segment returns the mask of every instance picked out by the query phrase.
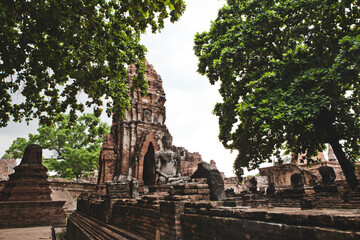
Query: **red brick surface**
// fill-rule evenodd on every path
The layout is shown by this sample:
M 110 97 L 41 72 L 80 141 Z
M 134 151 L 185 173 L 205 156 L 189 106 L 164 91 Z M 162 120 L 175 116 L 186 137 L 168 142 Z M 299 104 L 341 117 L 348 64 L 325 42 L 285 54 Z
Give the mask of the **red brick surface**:
M 66 215 L 63 209 L 64 201 L 37 201 L 31 202 L 27 201 L 23 202 L 19 201 L 15 202 L 6 201 L 8 202 L 0 202 L 0 228 L 19 227 L 38 226 L 61 225 L 66 224 Z
M 103 144 L 99 159 L 99 171 L 97 192 L 105 194 L 106 182 L 111 181 L 120 175 L 130 176 L 138 179 L 140 185 L 144 185 L 144 172 L 149 170 L 144 169 L 144 160 L 145 156 L 152 145 L 154 152 L 159 151 L 161 147 L 161 137 L 168 131 L 165 122 L 166 117 L 165 104 L 166 100 L 161 78 L 154 69 L 152 65 L 147 63 L 146 79 L 149 83 L 148 95 L 142 96 L 138 90 L 133 91 L 131 98 L 131 108 L 123 119 L 119 119 L 115 114 L 113 117 L 113 121 L 110 134 L 103 137 Z M 189 176 L 196 170 L 198 162 L 202 162 L 200 153 L 191 153 L 181 147 L 177 147 L 173 146 L 173 151 L 178 152 L 181 158 L 182 167 L 181 172 L 183 176 Z M 130 86 L 135 73 L 135 66 L 131 65 L 128 70 Z M 148 185 L 156 184 L 154 180 L 153 183 Z

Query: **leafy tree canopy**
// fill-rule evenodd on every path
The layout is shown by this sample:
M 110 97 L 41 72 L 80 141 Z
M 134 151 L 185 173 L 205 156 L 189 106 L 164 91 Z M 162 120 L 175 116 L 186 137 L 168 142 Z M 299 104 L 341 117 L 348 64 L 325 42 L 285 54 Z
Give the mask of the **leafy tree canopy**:
M 199 59 L 198 71 L 209 78 L 211 85 L 220 80 L 220 93 L 224 102 L 216 104 L 214 112 L 219 118 L 220 131 L 219 138 L 226 148 L 240 150 L 233 166 L 235 170 L 241 176 L 241 167 L 256 168 L 262 163 L 268 161 L 273 154 L 279 156 L 281 148 L 296 153 L 305 153 L 308 159 L 324 149 L 324 143 L 330 143 L 352 188 L 358 185 L 352 166 L 360 154 L 359 141 L 360 129 L 360 2 L 355 0 L 227 0 L 227 4 L 219 10 L 217 19 L 213 22 L 209 31 L 196 34 L 194 50 Z
M 83 112 L 85 107 L 93 107 L 96 116 L 100 116 L 104 99 L 108 99 L 107 103 L 107 113 L 116 112 L 121 116 L 129 105 L 126 68 L 129 64 L 138 63 L 137 69 L 138 74 L 132 86 L 146 91 L 147 83 L 144 78 L 144 65 L 139 63 L 144 61 L 146 48 L 140 44 L 140 36 L 149 25 L 153 32 L 164 27 L 164 20 L 169 17 L 172 22 L 177 21 L 185 9 L 184 0 L 84 0 L 8 0 L 0 3 L 0 127 L 5 127 L 12 117 L 14 121 L 18 122 L 24 119 L 29 121 L 36 117 L 43 123 L 52 121 L 57 113 L 64 113 L 69 110 L 73 120 L 77 110 Z M 80 93 L 84 93 L 89 98 L 85 103 L 79 102 L 77 98 Z
M 36 143 L 41 145 L 43 149 L 47 149 L 55 153 L 54 157 L 46 158 L 43 162 L 49 169 L 49 170 L 57 172 L 57 175 L 64 178 L 79 178 L 83 173 L 95 170 L 98 166 L 98 159 L 103 135 L 109 133 L 110 127 L 105 123 L 100 122 L 100 119 L 94 116 L 94 114 L 84 114 L 78 118 L 75 122 L 70 121 L 70 115 L 58 115 L 55 119 L 55 123 L 51 125 L 40 124 L 37 134 L 29 134 L 28 139 L 22 138 L 17 138 L 6 152 L 3 158 L 22 158 L 24 152 L 27 145 L 32 143 Z

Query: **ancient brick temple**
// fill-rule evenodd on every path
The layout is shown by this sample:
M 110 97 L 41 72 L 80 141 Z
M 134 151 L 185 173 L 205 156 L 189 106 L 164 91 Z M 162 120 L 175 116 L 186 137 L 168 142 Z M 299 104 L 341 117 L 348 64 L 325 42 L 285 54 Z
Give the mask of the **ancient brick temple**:
M 125 117 L 121 119 L 114 115 L 111 129 L 111 133 L 104 137 L 103 144 L 99 159 L 98 191 L 103 192 L 105 191 L 106 182 L 121 179 L 137 178 L 140 185 L 154 185 L 155 181 L 155 164 L 154 153 L 160 150 L 162 144 L 161 139 L 168 130 L 165 124 L 166 114 L 164 105 L 166 100 L 161 78 L 150 63 L 146 63 L 146 78 L 149 85 L 148 94 L 144 96 L 138 90 L 134 90 L 131 95 L 131 109 L 127 111 Z M 173 150 L 179 153 L 183 161 L 182 172 L 185 175 L 191 175 L 196 169 L 197 164 L 201 161 L 201 156 L 197 153 L 189 153 L 186 149 L 182 148 L 173 147 Z M 131 65 L 128 69 L 129 83 L 131 84 L 136 73 L 135 65 Z
M 257 190 L 257 180 L 249 180 L 253 185 L 251 190 L 238 193 L 228 191 L 229 196 L 225 197 L 222 185 L 220 197 L 212 197 L 212 192 L 216 194 L 223 177 L 215 168 L 215 162 L 207 163 L 201 162 L 201 156 L 197 153 L 189 153 L 185 148 L 172 146 L 170 152 L 170 142 L 160 140 L 168 131 L 165 125 L 165 97 L 161 79 L 150 64 L 147 64 L 146 78 L 149 82 L 149 95 L 143 96 L 137 91 L 133 92 L 131 98 L 131 108 L 124 119 L 113 118 L 111 133 L 105 137 L 99 160 L 100 165 L 97 192 L 81 194 L 77 201 L 77 210 L 67 219 L 67 240 L 92 239 L 167 239 L 171 240 L 184 239 L 264 239 L 270 240 L 289 239 L 359 239 L 360 193 L 348 191 L 335 187 L 335 191 L 324 191 L 334 186 L 324 184 L 317 186 L 321 192 L 307 187 L 305 192 L 303 179 L 299 169 L 290 168 L 285 171 L 289 179 L 279 179 L 291 186 L 281 192 L 273 186 L 268 188 L 265 195 Z M 176 161 L 181 163 L 181 175 L 193 175 L 183 182 L 152 186 L 156 183 L 155 160 L 163 150 L 176 155 Z M 269 170 L 262 178 L 274 181 L 278 178 Z M 132 65 L 128 70 L 130 83 L 135 73 L 135 69 Z M 177 173 L 179 172 L 178 165 L 172 165 Z M 156 165 L 156 173 L 162 177 Z M 313 178 L 312 173 L 305 175 Z M 146 185 L 150 186 L 146 192 Z M 325 210 L 322 208 L 335 208 Z
M 51 196 L 50 184 L 47 180 L 47 168 L 42 165 L 42 150 L 40 145 L 30 144 L 27 147 L 20 165 L 14 168 L 15 173 L 9 175 L 9 180 L 5 184 L 4 188 L 0 192 L 0 228 L 5 227 L 47 226 L 52 225 L 64 224 L 66 220 L 66 215 L 63 208 L 65 201 L 52 201 Z
M 51 200 L 50 194 L 51 192 L 50 188 L 50 184 L 47 180 L 47 168 L 42 165 L 42 148 L 38 145 L 32 144 L 27 147 L 20 165 L 14 168 L 15 173 L 9 175 L 9 181 L 5 184 L 5 188 L 1 192 L 1 196 L 2 200 L 11 201 L 46 201 Z
M 302 158 L 304 154 L 296 156 L 297 155 L 293 155 L 290 163 L 286 164 L 274 165 L 274 166 L 259 168 L 259 174 L 262 176 L 267 177 L 268 182 L 272 182 L 277 190 L 282 190 L 289 187 L 291 184 L 290 178 L 292 174 L 297 173 L 304 175 L 306 185 L 310 186 L 314 186 L 321 178 L 319 173 L 318 168 L 322 166 L 329 166 L 333 168 L 335 172 L 336 176 L 336 182 L 341 185 L 348 189 L 344 174 L 338 161 L 332 149 L 331 145 L 328 144 L 327 159 L 324 155 L 324 152 L 320 152 L 318 156 L 313 157 L 314 162 L 309 163 Z M 360 163 L 355 163 L 357 179 L 360 179 Z

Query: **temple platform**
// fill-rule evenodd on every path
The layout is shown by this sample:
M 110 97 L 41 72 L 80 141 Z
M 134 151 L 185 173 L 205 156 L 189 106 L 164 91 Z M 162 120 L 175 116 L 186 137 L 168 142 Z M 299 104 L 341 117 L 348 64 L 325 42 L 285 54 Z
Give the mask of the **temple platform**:
M 66 224 L 66 214 L 63 208 L 65 201 L 0 201 L 0 228 L 8 228 L 41 226 L 58 225 L 62 225 Z

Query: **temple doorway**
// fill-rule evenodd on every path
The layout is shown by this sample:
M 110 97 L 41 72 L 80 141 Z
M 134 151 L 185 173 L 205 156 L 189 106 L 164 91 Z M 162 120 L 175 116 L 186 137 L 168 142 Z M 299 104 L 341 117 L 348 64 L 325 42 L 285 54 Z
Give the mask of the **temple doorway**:
M 156 178 L 155 171 L 155 156 L 154 148 L 152 142 L 150 142 L 148 149 L 144 157 L 143 173 L 143 177 L 144 185 L 150 186 L 155 184 L 155 176 Z

